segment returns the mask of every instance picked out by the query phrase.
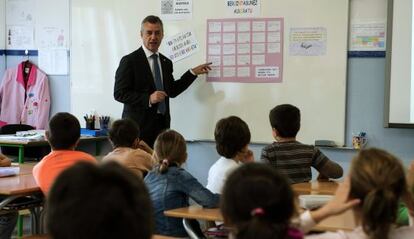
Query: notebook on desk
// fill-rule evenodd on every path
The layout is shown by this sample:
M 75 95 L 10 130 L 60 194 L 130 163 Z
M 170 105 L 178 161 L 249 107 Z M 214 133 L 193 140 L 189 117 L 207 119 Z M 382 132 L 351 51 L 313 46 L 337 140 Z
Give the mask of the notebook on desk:
M 0 177 L 6 177 L 11 176 L 18 175 L 20 171 L 20 168 L 19 167 L 15 167 L 11 166 L 12 167 L 0 167 Z

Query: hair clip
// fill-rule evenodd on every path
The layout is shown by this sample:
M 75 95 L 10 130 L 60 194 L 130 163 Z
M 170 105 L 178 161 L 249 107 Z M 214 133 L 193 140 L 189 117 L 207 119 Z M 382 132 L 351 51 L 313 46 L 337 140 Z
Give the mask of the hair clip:
M 260 207 L 256 208 L 254 208 L 251 212 L 251 216 L 263 216 L 265 213 L 264 209 Z
M 162 162 L 162 164 L 164 164 L 168 166 L 169 166 L 169 162 L 168 159 L 163 159 Z

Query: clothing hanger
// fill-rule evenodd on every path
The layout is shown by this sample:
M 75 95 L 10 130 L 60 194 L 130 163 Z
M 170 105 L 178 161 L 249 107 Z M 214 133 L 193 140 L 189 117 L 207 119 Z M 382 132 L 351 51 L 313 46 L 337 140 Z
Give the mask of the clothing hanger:
M 32 66 L 32 64 L 29 59 L 29 53 L 27 49 L 25 51 L 26 58 L 27 57 L 25 61 L 23 61 L 24 65 L 23 63 L 23 69 L 25 74 L 28 74 L 29 73 Z

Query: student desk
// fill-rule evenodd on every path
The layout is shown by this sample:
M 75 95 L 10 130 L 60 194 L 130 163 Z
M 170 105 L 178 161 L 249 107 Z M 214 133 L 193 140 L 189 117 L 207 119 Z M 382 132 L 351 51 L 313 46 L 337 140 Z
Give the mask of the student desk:
M 32 174 L 32 170 L 35 164 L 31 163 L 27 164 L 23 164 L 19 165 L 20 171 L 18 175 L 7 177 L 0 177 L 0 210 L 13 200 L 20 197 L 34 195 L 42 193 L 40 189 L 36 183 L 34 178 Z M 39 231 L 40 223 L 40 213 L 34 213 L 35 227 L 35 232 Z M 18 230 L 18 235 L 21 236 L 23 231 L 21 218 L 19 218 L 17 226 Z
M 192 206 L 164 211 L 164 214 L 169 217 L 183 218 L 183 220 L 190 219 L 194 219 L 210 221 L 223 221 L 223 218 L 219 209 L 207 209 L 197 206 Z M 339 230 L 350 231 L 356 227 L 352 211 L 350 209 L 344 213 L 339 215 L 330 217 L 322 221 L 313 228 L 311 229 L 314 231 L 335 231 Z
M 183 218 L 183 220 L 190 219 L 194 219 L 212 221 L 223 221 L 223 218 L 219 209 L 208 209 L 197 206 L 191 206 L 187 207 L 181 208 L 164 211 L 165 215 L 170 217 Z M 330 217 L 322 221 L 311 230 L 318 231 L 335 231 L 339 230 L 350 231 L 356 227 L 354 218 L 352 210 L 349 210 L 344 213 L 339 215 Z M 338 182 L 312 182 L 306 183 L 293 184 L 292 187 L 295 192 L 299 195 L 304 194 L 328 194 L 333 195 L 338 187 Z
M 319 194 L 334 195 L 339 184 L 335 181 L 320 182 L 318 181 L 313 181 L 309 182 L 301 183 L 291 185 L 294 191 L 299 195 L 315 194 Z
M 43 146 L 48 145 L 48 143 L 45 139 L 37 140 L 22 140 L 21 137 L 14 137 L 14 135 L 1 135 L 0 138 L 0 146 L 13 147 L 17 147 L 18 149 L 18 162 L 20 163 L 24 163 L 24 148 L 26 147 L 30 147 Z M 89 136 L 85 137 L 83 135 L 80 139 L 80 143 L 87 142 L 95 142 L 95 155 L 99 155 L 100 153 L 100 142 L 107 140 L 109 138 L 106 136 L 101 136 L 95 137 Z

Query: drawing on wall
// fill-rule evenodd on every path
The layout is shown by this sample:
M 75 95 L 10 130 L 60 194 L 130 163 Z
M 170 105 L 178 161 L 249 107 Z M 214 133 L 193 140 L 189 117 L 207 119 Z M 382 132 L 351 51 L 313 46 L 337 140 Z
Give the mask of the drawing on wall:
M 7 41 L 6 45 L 7 49 L 33 49 L 34 47 L 34 28 L 31 26 L 15 26 L 11 25 L 13 26 L 7 26 Z
M 230 82 L 242 82 L 249 83 L 270 82 L 268 83 L 282 82 L 283 56 L 283 33 L 284 31 L 283 18 L 238 18 L 236 19 L 211 19 L 207 20 L 207 37 L 206 41 L 207 57 L 207 62 L 212 62 L 212 68 L 207 77 L 207 81 Z

